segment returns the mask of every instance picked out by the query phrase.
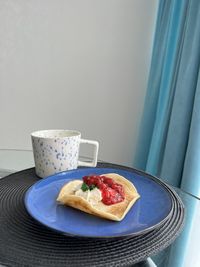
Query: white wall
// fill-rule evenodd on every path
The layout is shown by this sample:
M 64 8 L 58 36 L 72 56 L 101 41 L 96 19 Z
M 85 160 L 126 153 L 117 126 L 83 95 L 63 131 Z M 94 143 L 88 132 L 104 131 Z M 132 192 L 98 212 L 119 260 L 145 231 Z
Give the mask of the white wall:
M 37 0 L 0 0 L 0 130 L 0 148 L 20 148 L 31 149 L 30 134 L 33 130 L 57 128 L 81 130 L 83 138 L 100 140 L 100 153 L 99 158 L 113 162 L 128 165 L 132 164 L 138 132 L 138 127 L 142 111 L 150 61 L 158 0 Z

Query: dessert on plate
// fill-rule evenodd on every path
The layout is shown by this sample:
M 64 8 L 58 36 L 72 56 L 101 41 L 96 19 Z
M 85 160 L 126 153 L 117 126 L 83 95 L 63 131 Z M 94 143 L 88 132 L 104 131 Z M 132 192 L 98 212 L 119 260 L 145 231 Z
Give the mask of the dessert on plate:
M 140 197 L 134 185 L 128 180 L 124 177 L 118 174 L 114 173 L 107 173 L 109 174 L 95 175 L 91 175 L 85 176 L 80 180 L 73 180 L 65 184 L 61 189 L 57 198 L 57 201 L 62 204 L 67 205 L 93 215 L 107 219 L 117 221 L 121 221 L 125 216 L 133 205 Z

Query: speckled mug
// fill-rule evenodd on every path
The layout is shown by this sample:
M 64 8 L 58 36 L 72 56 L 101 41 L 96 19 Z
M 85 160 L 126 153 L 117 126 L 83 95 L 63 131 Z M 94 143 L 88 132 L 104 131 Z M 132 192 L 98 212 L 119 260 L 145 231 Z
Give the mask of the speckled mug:
M 36 131 L 31 134 L 32 143 L 36 174 L 42 178 L 52 175 L 59 172 L 75 169 L 79 166 L 95 167 L 97 163 L 97 158 L 98 154 L 99 142 L 85 139 L 81 139 L 81 133 L 77 131 L 71 130 L 43 130 L 41 131 Z M 89 162 L 78 161 L 79 155 L 80 143 L 84 143 L 94 145 L 94 149 L 93 160 Z

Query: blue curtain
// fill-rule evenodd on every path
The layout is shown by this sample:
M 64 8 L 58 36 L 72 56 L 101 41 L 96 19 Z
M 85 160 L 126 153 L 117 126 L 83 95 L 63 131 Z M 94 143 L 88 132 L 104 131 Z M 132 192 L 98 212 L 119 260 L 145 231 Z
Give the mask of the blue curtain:
M 169 1 L 161 0 L 159 6 L 151 67 L 140 132 L 134 165 L 139 168 L 161 177 L 172 184 L 181 187 L 185 190 L 200 197 L 200 163 L 200 76 L 199 72 L 200 58 L 200 1 L 196 0 L 173 0 Z
M 163 179 L 171 184 L 179 187 L 195 196 L 200 197 L 200 73 L 199 69 L 200 63 L 200 0 L 160 0 L 157 19 L 151 65 L 147 90 L 143 114 L 134 163 L 134 167 L 144 170 Z M 176 267 L 183 266 L 184 251 L 189 235 L 184 235 L 176 248 L 180 256 L 173 259 L 177 263 L 171 263 L 171 267 Z M 195 209 L 193 205 L 189 213 L 191 219 L 187 221 L 188 234 L 190 233 L 193 214 Z

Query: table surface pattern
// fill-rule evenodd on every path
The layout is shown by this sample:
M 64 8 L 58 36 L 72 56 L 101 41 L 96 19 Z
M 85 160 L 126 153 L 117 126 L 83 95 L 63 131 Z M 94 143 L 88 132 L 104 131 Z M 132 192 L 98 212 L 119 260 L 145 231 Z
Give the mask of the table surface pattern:
M 149 267 L 147 266 L 155 267 L 153 266 L 162 267 L 177 267 L 175 266 L 171 266 L 172 257 L 179 257 L 181 256 L 185 258 L 181 267 L 186 267 L 190 266 L 194 267 L 198 267 L 200 259 L 198 248 L 195 244 L 196 244 L 196 240 L 200 240 L 200 232 L 198 224 L 198 221 L 200 217 L 200 200 L 194 196 L 183 191 L 178 188 L 174 188 L 177 193 L 180 197 L 184 204 L 186 209 L 186 214 L 185 225 L 181 234 L 175 241 L 174 243 L 164 250 L 153 257 L 153 262 L 151 258 L 147 260 L 147 261 L 137 265 L 138 267 L 140 266 Z M 18 171 L 33 167 L 34 165 L 33 155 L 31 150 L 22 150 L 4 149 L 0 149 L 0 177 L 3 177 L 15 172 Z M 185 244 L 185 250 L 180 255 L 180 243 L 184 240 L 188 233 L 190 230 L 190 237 L 187 241 L 187 247 Z M 191 227 L 191 220 L 190 216 L 192 212 L 193 216 L 192 225 Z

